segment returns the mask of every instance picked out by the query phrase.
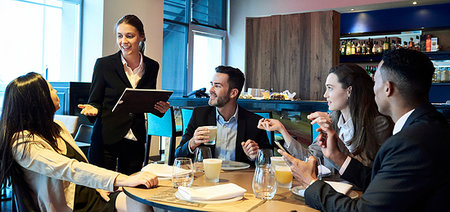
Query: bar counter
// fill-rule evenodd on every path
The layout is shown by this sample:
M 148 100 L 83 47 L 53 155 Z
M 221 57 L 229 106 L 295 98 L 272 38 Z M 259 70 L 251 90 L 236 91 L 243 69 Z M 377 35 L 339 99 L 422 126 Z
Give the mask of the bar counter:
M 305 112 L 324 111 L 328 111 L 328 106 L 326 101 L 299 101 L 277 100 L 265 100 L 243 99 L 239 99 L 238 102 L 239 105 L 248 110 L 257 110 L 280 111 L 294 111 Z M 174 97 L 169 99 L 169 101 L 172 106 L 185 107 L 194 107 L 208 105 L 209 98 L 192 98 L 178 97 Z

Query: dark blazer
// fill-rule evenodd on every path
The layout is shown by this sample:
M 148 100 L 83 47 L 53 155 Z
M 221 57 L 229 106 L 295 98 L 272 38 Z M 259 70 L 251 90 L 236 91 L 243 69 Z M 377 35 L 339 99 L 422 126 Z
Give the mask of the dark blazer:
M 267 133 L 263 130 L 257 128 L 258 122 L 262 117 L 246 110 L 239 106 L 238 113 L 238 121 L 236 141 L 236 147 L 235 160 L 238 161 L 247 163 L 252 164 L 243 150 L 241 143 L 242 141 L 246 141 L 247 139 L 251 139 L 258 143 L 259 148 L 271 148 L 267 137 Z M 193 157 L 194 155 L 189 153 L 189 140 L 192 138 L 195 131 L 199 126 L 217 126 L 216 117 L 216 107 L 210 106 L 204 106 L 202 107 L 198 107 L 194 109 L 193 113 L 185 132 L 179 145 L 176 149 L 175 153 L 175 157 Z M 214 146 L 211 151 L 214 152 Z
M 128 113 L 112 112 L 112 109 L 125 89 L 132 87 L 127 77 L 121 60 L 120 51 L 115 54 L 97 59 L 94 69 L 88 104 L 96 107 L 99 111 L 94 125 L 92 137 L 92 142 L 102 142 L 105 144 L 113 144 L 121 140 L 131 128 L 138 141 L 145 142 L 145 136 L 146 134 L 144 113 Z M 159 65 L 156 61 L 144 56 L 143 61 L 145 67 L 145 71 L 136 88 L 155 89 Z
M 401 131 L 391 137 L 382 145 L 377 154 L 371 170 L 363 166 L 353 158 L 342 177 L 365 190 L 360 199 L 352 199 L 336 192 L 328 185 L 322 181 L 315 181 L 305 192 L 306 204 L 317 209 L 327 211 L 444 211 L 448 206 L 450 186 L 450 128 L 445 118 L 431 104 L 427 103 L 416 108 L 407 120 Z

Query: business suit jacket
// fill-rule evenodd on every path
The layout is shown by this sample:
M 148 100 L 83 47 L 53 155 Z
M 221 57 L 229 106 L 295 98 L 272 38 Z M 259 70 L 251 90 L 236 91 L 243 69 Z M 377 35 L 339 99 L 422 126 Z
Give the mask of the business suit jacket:
M 105 144 L 114 144 L 123 138 L 131 128 L 138 141 L 145 142 L 146 131 L 145 126 L 144 113 L 134 113 L 112 112 L 112 109 L 126 88 L 132 88 L 124 70 L 123 64 L 121 60 L 121 50 L 115 54 L 97 59 L 94 69 L 88 104 L 96 107 L 99 111 L 94 125 L 92 137 L 92 142 L 102 142 Z M 143 55 L 143 62 L 145 67 L 145 71 L 136 88 L 155 89 L 159 65 L 157 62 Z
M 257 128 L 258 121 L 263 117 L 250 112 L 239 106 L 238 113 L 238 124 L 237 128 L 236 145 L 235 160 L 238 161 L 247 163 L 252 164 L 245 153 L 241 145 L 241 141 L 247 141 L 247 139 L 251 139 L 258 143 L 259 148 L 271 148 L 267 137 L 267 133 L 263 130 Z M 175 157 L 193 157 L 194 155 L 190 154 L 189 149 L 189 140 L 192 138 L 195 131 L 199 126 L 217 126 L 216 117 L 216 107 L 210 106 L 204 106 L 202 107 L 198 107 L 194 109 L 193 113 L 185 132 L 179 145 L 176 149 L 175 153 Z M 214 152 L 214 147 L 212 147 L 212 151 Z
M 444 117 L 431 104 L 427 103 L 416 108 L 407 120 L 401 131 L 387 140 L 381 147 L 378 152 L 371 171 L 353 158 L 341 177 L 366 190 L 360 198 L 354 200 L 335 191 L 328 185 L 322 181 L 314 182 L 305 192 L 305 199 L 307 204 L 317 209 L 327 211 L 441 211 L 448 207 L 450 187 L 450 160 L 449 156 L 450 150 L 450 128 Z

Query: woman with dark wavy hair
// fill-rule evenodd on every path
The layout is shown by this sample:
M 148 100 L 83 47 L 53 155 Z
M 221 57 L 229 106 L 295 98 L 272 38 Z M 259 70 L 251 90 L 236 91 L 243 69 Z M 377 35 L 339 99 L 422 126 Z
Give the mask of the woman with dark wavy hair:
M 54 121 L 54 114 L 60 107 L 56 91 L 42 76 L 36 73 L 29 73 L 13 80 L 6 88 L 0 123 L 0 182 L 2 187 L 11 184 L 21 206 L 21 210 L 30 211 L 124 211 L 128 209 L 147 211 L 152 209 L 128 198 L 123 192 L 114 191 L 121 186 L 133 186 L 144 185 L 149 188 L 158 185 L 157 177 L 147 172 L 140 172 L 133 176 L 129 176 L 92 165 L 88 163 L 86 157 L 76 144 L 71 135 L 61 122 Z
M 377 151 L 384 141 L 392 135 L 393 123 L 391 119 L 379 113 L 375 102 L 373 88 L 373 81 L 364 69 L 355 64 L 342 64 L 331 68 L 325 84 L 326 88 L 324 96 L 327 100 L 331 114 L 324 112 L 317 112 L 310 114 L 307 118 L 312 120 L 311 124 L 318 123 L 331 125 L 338 133 L 340 140 L 339 145 L 340 149 L 348 155 L 357 159 L 367 166 L 371 167 Z M 289 134 L 283 125 L 277 120 L 271 119 L 269 120 L 261 120 L 259 124 L 259 128 L 271 131 L 279 131 L 283 136 L 286 141 L 284 145 L 292 154 L 298 158 L 303 158 L 307 151 L 294 139 Z M 315 142 L 308 147 L 318 158 L 324 158 L 319 146 Z M 325 158 L 324 162 L 326 167 L 340 169 L 331 160 Z

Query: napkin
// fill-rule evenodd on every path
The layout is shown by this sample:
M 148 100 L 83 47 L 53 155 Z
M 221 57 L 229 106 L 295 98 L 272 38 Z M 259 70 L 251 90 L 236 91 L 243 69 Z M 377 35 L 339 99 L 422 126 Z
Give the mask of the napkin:
M 343 194 L 347 194 L 350 190 L 352 187 L 352 185 L 345 183 L 341 182 L 329 181 L 324 181 L 327 183 L 334 189 L 338 192 Z
M 171 178 L 172 176 L 173 171 L 174 167 L 172 166 L 161 164 L 149 164 L 147 165 L 140 170 L 143 171 L 149 172 L 157 176 L 159 177 L 157 178 Z M 175 166 L 176 173 L 179 174 L 186 174 L 192 171 L 184 169 L 176 167 Z
M 326 167 L 322 165 L 319 165 L 318 168 L 319 175 L 323 176 L 321 177 L 327 176 L 331 174 L 331 170 Z
M 180 195 L 184 198 L 189 200 L 208 201 L 220 200 L 229 199 L 236 197 L 243 196 L 246 189 L 243 188 L 233 183 L 223 184 L 214 186 L 202 187 L 195 188 L 189 187 L 185 187 L 181 186 L 177 188 Z

